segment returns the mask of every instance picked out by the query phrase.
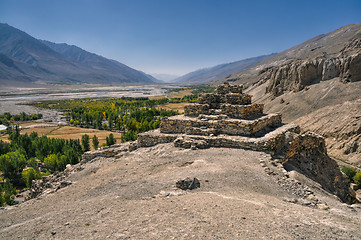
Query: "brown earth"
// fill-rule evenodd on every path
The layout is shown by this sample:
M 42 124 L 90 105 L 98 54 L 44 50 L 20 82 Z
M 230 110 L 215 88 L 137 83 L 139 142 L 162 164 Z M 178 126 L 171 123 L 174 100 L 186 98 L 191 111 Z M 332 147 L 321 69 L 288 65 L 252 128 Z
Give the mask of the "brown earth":
M 171 144 L 160 144 L 154 147 L 142 148 L 132 152 L 125 152 L 115 158 L 96 158 L 84 164 L 74 166 L 74 170 L 66 180 L 73 182 L 70 186 L 62 188 L 54 193 L 44 194 L 39 198 L 30 200 L 17 206 L 0 210 L 0 239 L 187 239 L 360 239 L 361 206 L 356 204 L 350 205 L 343 204 L 334 196 L 326 192 L 316 183 L 295 172 L 289 172 L 290 179 L 278 179 L 276 175 L 268 175 L 265 171 L 264 164 L 269 162 L 271 158 L 268 154 L 240 149 L 214 148 L 203 150 L 178 149 Z M 298 186 L 307 186 L 324 204 L 314 207 L 296 196 Z M 200 188 L 190 191 L 175 190 L 174 185 L 178 178 L 195 177 L 200 180 Z M 286 181 L 291 181 L 295 184 L 288 188 Z

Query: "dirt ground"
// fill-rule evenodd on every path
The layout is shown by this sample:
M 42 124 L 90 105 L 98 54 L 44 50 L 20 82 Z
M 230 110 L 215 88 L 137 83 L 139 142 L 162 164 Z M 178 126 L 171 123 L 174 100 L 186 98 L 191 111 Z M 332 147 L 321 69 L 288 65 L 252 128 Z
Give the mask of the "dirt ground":
M 324 210 L 294 203 L 287 200 L 296 197 L 276 182 L 273 176 L 265 173 L 260 162 L 271 159 L 268 154 L 240 149 L 214 148 L 202 150 L 177 149 L 171 144 L 161 144 L 154 147 L 142 148 L 132 152 L 126 152 L 116 158 L 97 158 L 80 166 L 82 170 L 73 173 L 65 180 L 72 181 L 71 185 L 37 199 L 31 200 L 17 206 L 0 209 L 0 239 L 361 239 L 361 205 L 347 205 L 342 203 L 335 197 L 322 190 L 314 183 L 310 185 L 316 196 L 326 202 L 330 209 Z M 184 191 L 173 189 L 178 178 L 197 177 L 200 181 L 200 188 Z

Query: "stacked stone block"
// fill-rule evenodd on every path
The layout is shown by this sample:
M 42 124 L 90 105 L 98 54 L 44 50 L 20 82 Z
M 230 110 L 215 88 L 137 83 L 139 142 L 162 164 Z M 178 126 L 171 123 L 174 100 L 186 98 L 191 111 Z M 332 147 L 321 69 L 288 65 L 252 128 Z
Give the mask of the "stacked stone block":
M 179 143 L 188 143 L 194 141 L 204 141 L 208 147 L 240 147 L 258 150 L 271 148 L 267 144 L 271 139 L 290 131 L 297 132 L 298 128 L 290 125 L 282 126 L 281 114 L 263 114 L 263 104 L 252 104 L 250 95 L 242 93 L 243 87 L 226 83 L 218 87 L 214 93 L 202 94 L 198 100 L 198 104 L 185 105 L 185 114 L 169 117 L 162 118 L 160 129 L 144 133 L 138 135 L 138 144 L 141 146 L 151 146 L 156 144 L 174 141 L 177 139 Z
M 251 96 L 247 94 L 242 94 L 243 87 L 235 85 L 223 84 L 224 85 L 218 86 L 215 93 L 209 93 L 201 94 L 198 100 L 198 104 L 188 105 L 184 106 L 184 115 L 194 117 L 202 114 L 209 115 L 226 115 L 232 118 L 240 118 L 245 119 L 254 117 L 263 113 L 263 104 L 251 104 Z
M 198 135 L 209 136 L 225 134 L 225 135 L 254 136 L 258 135 L 267 130 L 281 125 L 281 117 L 279 114 L 263 115 L 263 104 L 251 104 L 251 96 L 242 93 L 243 87 L 226 83 L 217 87 L 215 93 L 211 93 L 201 94 L 197 104 L 186 105 L 184 108 L 185 114 L 181 116 L 175 116 L 163 119 L 161 123 L 160 132 L 169 134 L 173 133 L 191 135 Z

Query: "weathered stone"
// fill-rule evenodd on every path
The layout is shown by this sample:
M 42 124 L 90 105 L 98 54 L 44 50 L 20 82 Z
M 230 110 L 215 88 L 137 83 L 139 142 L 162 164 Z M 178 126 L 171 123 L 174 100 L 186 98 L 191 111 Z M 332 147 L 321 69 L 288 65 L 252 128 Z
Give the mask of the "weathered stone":
M 269 81 L 266 91 L 273 94 L 274 96 L 278 96 L 287 91 L 299 91 L 303 89 L 307 86 L 318 80 L 328 80 L 339 76 L 341 82 L 345 83 L 349 82 L 353 82 L 361 80 L 361 53 L 357 53 L 350 55 L 341 55 L 335 58 L 328 59 L 324 57 L 320 57 L 308 60 L 307 61 L 297 60 L 292 61 L 280 66 L 268 68 L 262 74 L 261 78 L 265 81 L 269 80 Z M 351 48 L 360 47 L 360 39 L 357 39 L 352 43 L 344 49 Z
M 241 85 L 232 85 L 227 82 L 224 83 L 224 84 L 217 86 L 216 91 L 219 94 L 223 95 L 229 93 L 237 93 L 242 94 L 243 88 L 243 86 Z
M 222 104 L 220 107 L 222 111 L 222 114 L 226 115 L 232 118 L 239 118 L 246 119 L 258 116 L 262 114 L 264 105 L 262 104 L 242 105 L 241 105 Z
M 186 129 L 197 128 L 215 129 L 215 132 L 211 132 L 206 135 L 213 134 L 225 134 L 232 135 L 249 136 L 253 136 L 263 132 L 265 130 L 279 126 L 281 123 L 281 114 L 270 114 L 252 120 L 234 119 L 226 119 L 216 120 L 202 121 L 197 118 L 185 117 L 181 115 L 171 117 L 162 119 L 160 130 L 163 133 L 177 133 L 182 134 L 186 133 Z
M 252 96 L 247 94 L 237 93 L 227 93 L 229 94 L 225 94 L 223 98 L 223 102 L 230 104 L 237 105 L 242 105 L 251 104 L 251 100 Z
M 197 116 L 201 114 L 209 114 L 209 110 L 210 106 L 207 104 L 199 104 L 195 103 L 197 104 L 193 104 L 185 105 L 184 108 L 184 115 L 187 116 Z
M 212 93 L 205 93 L 200 95 L 198 99 L 198 103 L 201 104 L 206 104 L 210 107 L 208 108 L 219 108 L 219 106 L 223 101 L 222 102 L 223 95 Z
M 61 181 L 60 184 L 60 188 L 62 188 L 70 185 L 73 183 L 70 181 Z
M 308 177 L 321 184 L 325 189 L 338 196 L 343 201 L 349 203 L 354 203 L 354 191 L 349 186 L 348 178 L 343 175 L 338 167 L 336 162 L 327 155 L 324 138 L 315 134 L 309 133 L 307 134 L 299 135 L 290 143 L 283 163 L 287 168 L 289 165 L 296 169 Z
M 155 131 L 150 131 L 150 132 L 138 134 L 138 140 L 137 138 L 138 146 L 141 147 L 148 147 L 156 145 L 162 143 L 166 143 L 173 142 L 177 137 L 173 135 L 168 135 L 150 134 L 151 133 Z
M 196 178 L 190 178 L 188 177 L 184 179 L 179 179 L 176 183 L 176 187 L 181 189 L 184 190 L 190 190 L 201 187 L 200 186 L 200 183 L 198 179 Z

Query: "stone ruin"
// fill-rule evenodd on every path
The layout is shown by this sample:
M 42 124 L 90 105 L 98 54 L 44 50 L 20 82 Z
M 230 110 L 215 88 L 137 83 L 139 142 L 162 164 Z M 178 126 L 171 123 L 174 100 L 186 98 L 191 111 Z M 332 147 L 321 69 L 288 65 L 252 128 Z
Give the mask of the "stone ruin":
M 275 114 L 263 114 L 263 104 L 252 104 L 252 96 L 243 93 L 243 86 L 233 85 L 226 83 L 217 87 L 215 93 L 206 93 L 199 96 L 198 103 L 184 106 L 184 115 L 180 115 L 168 117 L 162 119 L 160 129 L 155 130 L 144 133 L 138 134 L 138 145 L 147 147 L 161 143 L 174 142 L 175 146 L 186 148 L 230 147 L 243 148 L 262 151 L 275 150 L 274 139 L 279 139 L 288 132 L 300 133 L 299 126 L 292 124 L 282 125 L 281 115 L 277 113 Z
M 282 168 L 294 169 L 317 182 L 326 190 L 336 195 L 344 202 L 351 203 L 355 202 L 355 192 L 349 188 L 348 180 L 340 171 L 335 161 L 328 156 L 323 138 L 313 133 L 300 134 L 300 128 L 294 124 L 282 124 L 281 114 L 263 114 L 263 104 L 252 104 L 252 96 L 242 93 L 244 87 L 225 83 L 216 88 L 214 93 L 200 94 L 197 104 L 192 104 L 184 106 L 184 115 L 180 115 L 163 118 L 159 129 L 139 134 L 135 147 L 147 147 L 162 143 L 173 142 L 176 147 L 196 149 L 215 147 L 221 147 L 240 148 L 268 152 L 280 159 Z

